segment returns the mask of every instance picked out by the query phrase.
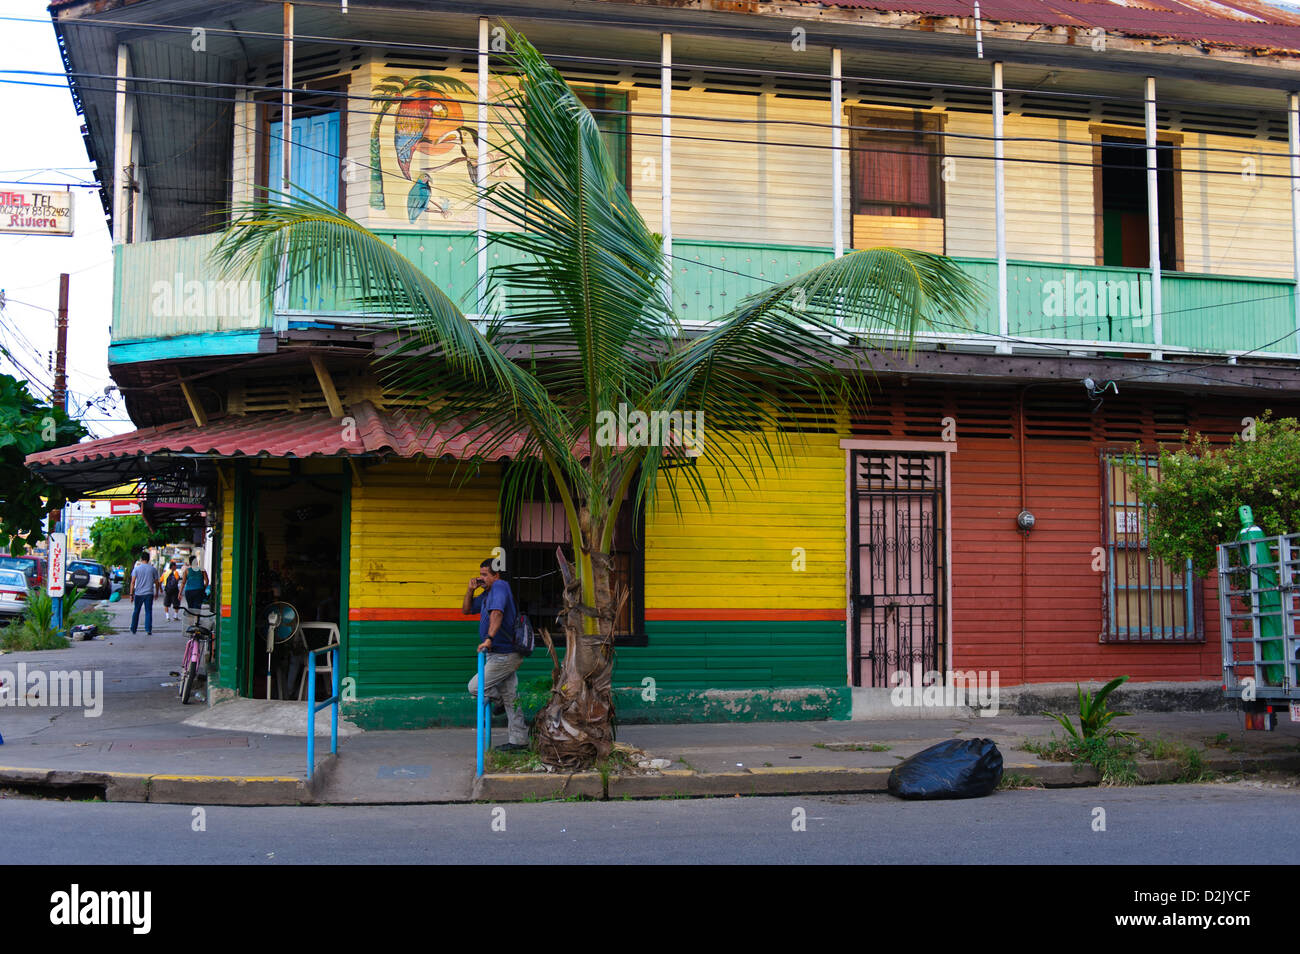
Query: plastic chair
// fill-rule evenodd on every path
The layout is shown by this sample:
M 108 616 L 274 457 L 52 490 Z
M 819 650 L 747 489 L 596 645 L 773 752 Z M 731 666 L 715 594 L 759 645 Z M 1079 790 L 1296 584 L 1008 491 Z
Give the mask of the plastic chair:
M 304 621 L 300 623 L 301 631 L 310 649 L 324 648 L 329 649 L 340 645 L 340 635 L 338 626 L 334 623 L 314 621 Z M 329 684 L 332 685 L 333 669 L 333 653 L 325 653 L 318 656 L 315 666 L 304 665 L 299 679 L 296 697 L 299 701 L 306 701 L 307 679 L 316 677 L 322 674 L 329 674 Z M 318 647 L 312 645 L 312 633 L 324 633 L 324 643 Z

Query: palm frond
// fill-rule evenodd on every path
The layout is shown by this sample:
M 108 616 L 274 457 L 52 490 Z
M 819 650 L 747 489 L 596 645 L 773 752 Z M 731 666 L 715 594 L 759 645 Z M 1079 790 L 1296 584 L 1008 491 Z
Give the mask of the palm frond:
M 735 475 L 748 482 L 765 464 L 789 455 L 796 420 L 809 414 L 833 418 L 866 405 L 869 368 L 863 346 L 910 347 L 916 333 L 933 322 L 962 320 L 979 305 L 980 295 L 974 282 L 949 259 L 906 249 L 883 248 L 857 251 L 825 263 L 745 298 L 733 311 L 715 321 L 663 363 L 661 377 L 646 402 L 660 408 L 701 412 L 707 428 L 700 455 L 726 478 Z M 656 463 L 662 465 L 662 455 L 647 455 L 647 471 L 637 489 L 638 496 L 654 496 Z M 699 495 L 708 489 L 689 469 L 681 469 L 688 485 Z M 666 483 L 675 506 L 680 506 L 673 478 Z

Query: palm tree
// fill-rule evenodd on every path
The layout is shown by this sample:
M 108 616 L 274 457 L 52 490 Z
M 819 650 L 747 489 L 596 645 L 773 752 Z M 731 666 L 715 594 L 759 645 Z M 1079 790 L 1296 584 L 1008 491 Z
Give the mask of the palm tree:
M 810 410 L 843 414 L 865 398 L 865 344 L 908 343 L 928 319 L 962 320 L 979 298 L 970 279 L 944 257 L 902 249 L 856 251 L 750 295 L 731 312 L 699 328 L 686 330 L 675 320 L 664 293 L 665 264 L 660 237 L 650 231 L 620 183 L 595 121 L 559 75 L 522 36 L 510 30 L 507 69 L 515 82 L 494 107 L 507 134 L 501 150 L 525 183 L 499 182 L 484 191 L 487 203 L 518 230 L 495 233 L 491 241 L 514 252 L 515 263 L 494 267 L 476 310 L 508 289 L 510 316 L 476 323 L 410 262 L 377 236 L 332 208 L 308 201 L 247 206 L 225 234 L 219 252 L 229 269 L 260 273 L 265 288 L 274 288 L 285 272 L 344 288 L 368 309 L 391 317 L 402 342 L 388 362 L 389 373 L 428 402 L 431 424 L 485 436 L 478 446 L 485 456 L 506 440 L 525 440 L 516 465 L 504 471 L 501 494 L 507 516 L 542 482 L 554 488 L 568 521 L 574 560 L 556 552 L 565 584 L 560 618 L 567 645 L 562 664 L 556 659 L 550 700 L 536 719 L 537 749 L 544 763 L 569 769 L 588 766 L 612 748 L 614 629 L 626 593 L 613 591 L 610 554 L 619 513 L 626 507 L 654 508 L 664 492 L 678 508 L 683 487 L 707 505 L 711 484 L 729 494 L 735 479 L 746 482 L 762 468 L 787 461 L 793 449 L 787 421 Z M 612 438 L 602 425 L 622 404 L 632 412 L 694 412 L 707 428 L 694 449 L 674 438 L 646 443 Z

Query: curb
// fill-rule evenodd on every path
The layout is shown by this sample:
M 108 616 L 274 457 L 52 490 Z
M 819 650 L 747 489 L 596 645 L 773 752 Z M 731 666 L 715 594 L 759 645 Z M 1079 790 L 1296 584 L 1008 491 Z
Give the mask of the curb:
M 252 806 L 275 806 L 309 804 L 314 802 L 311 789 L 304 779 L 288 776 L 210 776 L 28 768 L 0 766 L 0 788 L 37 789 L 43 793 L 54 794 L 64 791 L 95 789 L 101 791 L 105 802 L 118 802 Z
M 599 773 L 585 772 L 568 775 L 533 773 L 492 774 L 479 777 L 474 783 L 472 801 L 513 802 L 555 800 L 575 797 L 592 800 L 823 794 L 858 794 L 886 792 L 891 768 L 860 768 L 829 766 L 805 766 L 796 768 L 755 768 L 738 772 L 704 773 L 686 769 L 666 770 L 658 775 L 630 776 L 610 775 L 607 787 Z M 1029 777 L 1045 788 L 1098 787 L 1100 775 L 1093 766 L 1070 763 L 1005 763 L 1003 772 Z M 1300 773 L 1300 754 L 1242 758 L 1204 758 L 1203 768 L 1216 772 L 1249 774 L 1265 771 L 1290 771 Z M 1138 761 L 1138 777 L 1147 784 L 1177 781 L 1184 768 L 1175 760 Z

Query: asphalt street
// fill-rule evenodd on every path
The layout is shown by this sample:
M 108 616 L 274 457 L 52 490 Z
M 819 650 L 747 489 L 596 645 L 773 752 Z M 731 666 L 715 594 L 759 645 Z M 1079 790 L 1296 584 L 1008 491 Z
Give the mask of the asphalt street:
M 1300 810 L 1300 790 L 1293 785 L 1248 781 L 1220 784 L 1091 789 L 1003 791 L 979 800 L 907 803 L 885 795 L 461 805 L 241 808 L 55 801 L 13 797 L 0 799 L 0 822 L 7 863 L 97 864 L 392 864 L 507 863 L 744 864 L 817 863 L 882 864 L 1293 864 L 1300 847 L 1294 820 Z

